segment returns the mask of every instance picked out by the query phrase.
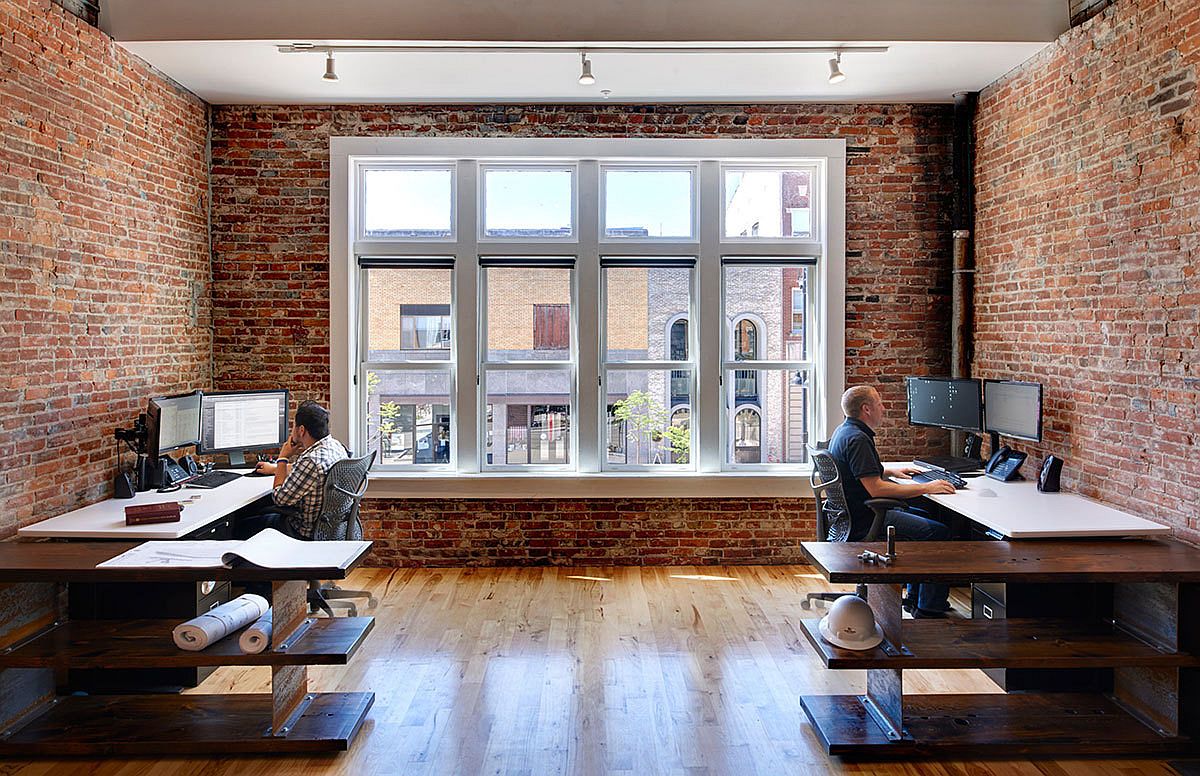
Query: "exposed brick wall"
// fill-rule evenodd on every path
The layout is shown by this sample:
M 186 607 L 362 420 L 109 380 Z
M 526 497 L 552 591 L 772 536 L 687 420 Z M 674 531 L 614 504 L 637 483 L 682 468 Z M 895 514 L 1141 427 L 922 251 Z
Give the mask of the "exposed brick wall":
M 879 382 L 893 419 L 879 436 L 884 455 L 942 448 L 945 434 L 907 427 L 902 377 L 915 371 L 947 372 L 950 157 L 950 109 L 946 106 L 875 105 L 667 106 L 482 106 L 214 107 L 213 119 L 215 383 L 224 390 L 284 385 L 298 398 L 328 398 L 328 149 L 330 136 L 470 135 L 483 136 L 846 138 L 848 143 L 847 369 L 849 382 Z M 372 537 L 381 540 L 377 561 L 407 564 L 621 562 L 796 562 L 796 541 L 812 534 L 810 502 L 547 501 L 527 502 L 371 501 L 364 511 Z M 743 528 L 761 506 L 768 514 L 760 528 Z M 567 516 L 548 523 L 526 514 Z
M 444 500 L 369 500 L 364 503 L 364 532 L 376 541 L 371 562 L 386 566 L 537 565 L 701 565 L 755 563 L 807 563 L 798 545 L 814 536 L 813 513 L 810 501 L 793 499 L 713 499 L 696 501 L 675 499 L 597 499 L 570 501 L 489 499 L 479 500 L 448 499 Z
M 207 205 L 207 108 L 203 103 L 115 45 L 106 35 L 47 0 L 4 0 L 0 10 L 0 284 L 0 539 L 11 535 L 18 527 L 108 495 L 114 470 L 113 428 L 130 424 L 152 393 L 209 386 L 211 355 Z
M 1200 197 L 1200 102 L 1195 98 L 1200 65 L 1200 6 L 1192 0 L 1121 0 L 982 93 L 978 115 L 976 375 L 1040 380 L 1046 387 L 1045 444 L 1018 444 L 1039 458 L 1051 451 L 1065 458 L 1066 487 L 1173 525 L 1181 538 L 1200 542 L 1200 424 L 1196 410 L 1200 402 Z

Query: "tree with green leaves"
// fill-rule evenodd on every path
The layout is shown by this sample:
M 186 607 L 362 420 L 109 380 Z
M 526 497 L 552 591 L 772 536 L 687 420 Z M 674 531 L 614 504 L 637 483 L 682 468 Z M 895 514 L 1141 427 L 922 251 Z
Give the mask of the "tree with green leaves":
M 635 460 L 634 463 L 647 463 L 656 462 L 652 458 L 658 458 L 657 449 L 663 439 L 667 440 L 677 462 L 685 464 L 688 460 L 690 441 L 690 435 L 686 426 L 668 423 L 667 412 L 659 400 L 647 391 L 635 390 L 626 397 L 613 404 L 613 418 L 624 421 L 639 443 L 637 447 L 638 459 L 642 449 L 657 450 L 650 461 Z

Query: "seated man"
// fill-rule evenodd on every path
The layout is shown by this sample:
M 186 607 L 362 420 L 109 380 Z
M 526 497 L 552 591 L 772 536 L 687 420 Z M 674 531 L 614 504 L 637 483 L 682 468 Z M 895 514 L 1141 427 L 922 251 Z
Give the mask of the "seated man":
M 312 400 L 299 404 L 292 433 L 280 448 L 280 457 L 273 463 L 259 461 L 255 471 L 274 475 L 273 505 L 262 513 L 239 520 L 236 532 L 237 538 L 247 538 L 268 526 L 296 538 L 312 539 L 322 504 L 326 476 L 333 464 L 348 457 L 345 447 L 329 434 L 329 412 Z
M 956 492 L 954 486 L 940 479 L 925 483 L 892 481 L 893 476 L 903 478 L 922 470 L 912 465 L 889 469 L 883 466 L 874 443 L 875 429 L 884 419 L 884 407 L 877 391 L 871 386 L 857 386 L 846 390 L 840 402 L 846 419 L 835 431 L 829 443 L 829 451 L 837 462 L 843 477 L 843 489 L 850 512 L 851 524 L 850 541 L 861 541 L 870 529 L 875 515 L 865 502 L 872 498 L 910 499 L 927 494 L 947 494 Z M 918 540 L 949 540 L 951 531 L 945 526 L 912 507 L 904 509 L 891 509 L 886 513 L 885 525 L 895 525 L 897 539 Z M 922 583 L 914 600 L 912 584 L 906 606 L 917 617 L 944 617 L 949 608 L 948 598 L 949 588 L 943 584 Z

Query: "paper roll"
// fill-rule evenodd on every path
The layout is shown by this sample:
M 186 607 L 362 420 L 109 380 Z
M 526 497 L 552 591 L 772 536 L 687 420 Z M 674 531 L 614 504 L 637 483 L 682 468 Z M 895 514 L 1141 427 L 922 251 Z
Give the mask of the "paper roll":
M 261 653 L 270 645 L 272 633 L 272 610 L 268 610 L 264 615 L 242 633 L 239 639 L 239 646 L 244 653 L 251 654 Z
M 233 632 L 255 621 L 268 611 L 270 607 L 265 598 L 252 594 L 244 594 L 201 615 L 177 626 L 172 633 L 175 644 L 180 648 L 189 651 L 200 651 Z

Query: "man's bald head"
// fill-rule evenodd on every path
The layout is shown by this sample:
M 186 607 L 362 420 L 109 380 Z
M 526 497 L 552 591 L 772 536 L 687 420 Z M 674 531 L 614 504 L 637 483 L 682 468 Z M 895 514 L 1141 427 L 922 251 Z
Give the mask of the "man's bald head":
M 881 401 L 875 388 L 871 386 L 861 385 L 849 388 L 844 393 L 841 399 L 841 405 L 844 415 L 849 418 L 860 418 L 863 412 L 864 407 L 870 403 Z

